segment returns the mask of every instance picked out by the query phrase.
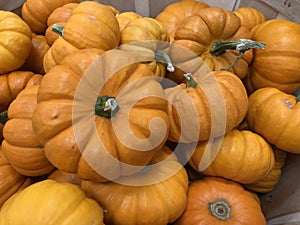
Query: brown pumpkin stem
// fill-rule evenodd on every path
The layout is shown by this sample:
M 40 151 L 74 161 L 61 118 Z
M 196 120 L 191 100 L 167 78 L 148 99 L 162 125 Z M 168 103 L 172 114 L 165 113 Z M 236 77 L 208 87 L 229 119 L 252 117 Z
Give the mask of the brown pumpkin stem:
M 0 123 L 4 125 L 8 120 L 8 117 L 7 110 L 6 110 L 0 113 Z
M 99 96 L 97 99 L 95 106 L 95 114 L 99 116 L 102 116 L 109 119 L 116 114 L 119 109 L 119 107 L 114 97 L 104 96 Z
M 231 209 L 228 203 L 223 200 L 221 200 L 219 201 L 213 202 L 209 204 L 210 211 L 212 215 L 216 217 L 218 219 L 224 221 L 229 220 L 231 216 Z
M 222 42 L 214 42 L 210 50 L 210 53 L 215 56 L 218 56 L 223 54 L 227 51 L 225 50 L 235 50 L 239 51 L 239 54 L 235 61 L 228 67 L 226 68 L 222 68 L 222 70 L 230 70 L 238 61 L 244 54 L 247 50 L 254 49 L 264 49 L 265 47 L 265 43 L 261 42 L 254 41 L 249 39 L 239 39 L 238 41 Z
M 53 24 L 52 29 L 52 31 L 60 35 L 61 36 L 63 36 L 64 32 L 64 27 L 58 24 Z
M 174 70 L 175 70 L 171 60 L 169 56 L 169 55 L 164 52 L 160 50 L 157 50 L 155 53 L 155 60 L 159 62 L 163 62 L 167 64 L 167 70 L 170 72 L 174 72 Z
M 184 75 L 186 79 L 186 88 L 196 88 L 197 84 L 195 80 L 193 78 L 191 73 L 188 73 L 184 74 Z

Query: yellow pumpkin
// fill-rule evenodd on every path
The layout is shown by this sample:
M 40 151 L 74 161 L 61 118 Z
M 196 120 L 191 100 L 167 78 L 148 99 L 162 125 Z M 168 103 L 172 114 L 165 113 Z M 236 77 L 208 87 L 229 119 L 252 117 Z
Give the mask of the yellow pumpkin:
M 6 73 L 12 72 L 22 66 L 29 55 L 31 51 L 32 45 L 31 39 L 32 37 L 32 33 L 28 25 L 16 14 L 8 11 L 0 10 L 0 27 L 1 25 L 0 36 L 1 41 L 0 48 L 0 75 Z
M 23 224 L 38 225 L 44 224 L 51 225 L 59 225 L 57 224 L 72 225 L 76 224 L 85 225 L 103 225 L 103 211 L 96 201 L 87 197 L 83 191 L 77 186 L 73 184 L 57 182 L 49 179 L 35 183 L 29 186 L 16 194 L 6 201 L 0 211 L 0 225 L 16 225 Z

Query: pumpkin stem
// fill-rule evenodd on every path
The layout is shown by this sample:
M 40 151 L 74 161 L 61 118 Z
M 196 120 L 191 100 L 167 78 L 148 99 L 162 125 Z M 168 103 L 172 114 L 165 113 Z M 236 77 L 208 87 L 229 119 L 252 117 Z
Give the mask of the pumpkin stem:
M 296 101 L 297 103 L 300 102 L 300 96 L 299 94 L 296 98 Z
M 210 50 L 210 53 L 215 56 L 218 56 L 225 53 L 227 49 L 228 50 L 236 50 L 240 52 L 238 56 L 234 62 L 233 62 L 229 67 L 221 69 L 224 70 L 230 70 L 238 61 L 244 54 L 247 50 L 254 49 L 264 49 L 265 47 L 265 43 L 261 42 L 254 41 L 249 39 L 239 39 L 238 41 L 220 42 L 214 42 Z
M 195 80 L 193 78 L 191 73 L 188 73 L 184 74 L 184 75 L 186 79 L 186 88 L 196 88 L 197 84 Z
M 99 116 L 102 116 L 109 119 L 116 114 L 119 109 L 117 102 L 114 97 L 104 96 L 99 96 L 97 99 L 95 106 L 95 114 Z
M 174 72 L 174 70 L 175 70 L 170 58 L 166 53 L 160 50 L 157 50 L 155 53 L 155 60 L 157 61 L 161 61 L 167 63 L 167 70 L 170 72 Z
M 6 110 L 0 113 L 0 123 L 4 125 L 8 120 L 8 116 L 7 112 L 9 111 Z
M 209 204 L 210 211 L 212 215 L 216 217 L 217 219 L 225 221 L 230 219 L 231 213 L 231 209 L 228 203 L 223 200 L 221 200 L 219 201 L 213 202 Z
M 52 29 L 52 31 L 60 35 L 61 36 L 65 35 L 64 34 L 64 27 L 58 24 L 53 24 Z

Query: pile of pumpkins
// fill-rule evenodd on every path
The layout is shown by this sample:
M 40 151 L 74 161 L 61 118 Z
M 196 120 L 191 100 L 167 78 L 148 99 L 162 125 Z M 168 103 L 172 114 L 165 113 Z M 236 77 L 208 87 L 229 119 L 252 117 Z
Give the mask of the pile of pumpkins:
M 183 0 L 168 5 L 154 18 L 144 17 L 134 12 L 124 12 L 111 6 L 93 1 L 65 0 L 46 1 L 38 0 L 28 0 L 23 3 L 21 15 L 0 9 L 0 208 L 0 225 L 28 224 L 33 225 L 102 225 L 191 225 L 226 224 L 263 225 L 267 223 L 260 205 L 259 194 L 271 192 L 279 181 L 286 154 L 300 154 L 300 96 L 296 95 L 300 82 L 300 27 L 298 23 L 282 19 L 268 19 L 255 8 L 239 8 L 234 12 L 207 5 L 201 1 Z

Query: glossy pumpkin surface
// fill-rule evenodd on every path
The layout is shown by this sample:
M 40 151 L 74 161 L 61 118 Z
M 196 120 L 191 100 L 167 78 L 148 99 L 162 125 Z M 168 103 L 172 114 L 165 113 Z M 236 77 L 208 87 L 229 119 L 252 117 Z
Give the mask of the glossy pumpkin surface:
M 32 33 L 28 25 L 16 14 L 8 11 L 0 10 L 0 27 L 1 25 L 0 36 L 1 41 L 0 48 L 1 46 L 0 55 L 0 62 L 1 60 L 0 69 L 0 75 L 11 72 L 17 69 L 23 65 L 26 59 L 29 55 L 32 47 L 31 39 L 32 37 Z
M 1 209 L 0 214 L 0 224 L 5 225 L 9 224 L 13 225 L 22 224 L 25 220 L 27 224 L 36 225 L 46 224 L 51 225 L 63 224 L 68 225 L 80 224 L 85 225 L 103 225 L 103 216 L 101 207 L 92 199 L 88 198 L 82 190 L 78 186 L 68 183 L 60 183 L 53 180 L 45 180 L 33 184 L 22 190 L 22 191 L 15 195 L 6 202 Z M 35 213 L 28 213 L 29 211 Z
M 249 30 L 251 30 L 257 25 L 262 23 L 266 21 L 266 17 L 265 16 L 262 12 L 255 8 L 249 7 L 240 7 L 235 10 L 234 13 L 236 15 L 240 18 L 241 22 L 242 25 L 247 26 Z
M 253 194 L 247 191 L 238 183 L 221 178 L 213 177 L 208 177 L 194 182 L 190 184 L 187 195 L 187 205 L 185 211 L 179 220 L 174 225 L 192 225 L 190 224 L 205 225 L 211 224 L 218 225 L 237 225 L 235 224 L 244 225 L 266 225 L 266 220 L 262 212 L 259 204 Z
M 264 137 L 267 141 L 282 150 L 293 153 L 299 153 L 300 140 L 297 134 L 300 134 L 300 108 L 299 99 L 292 95 L 284 93 L 276 88 L 267 87 L 256 90 L 249 98 L 249 106 L 246 118 L 250 129 Z

